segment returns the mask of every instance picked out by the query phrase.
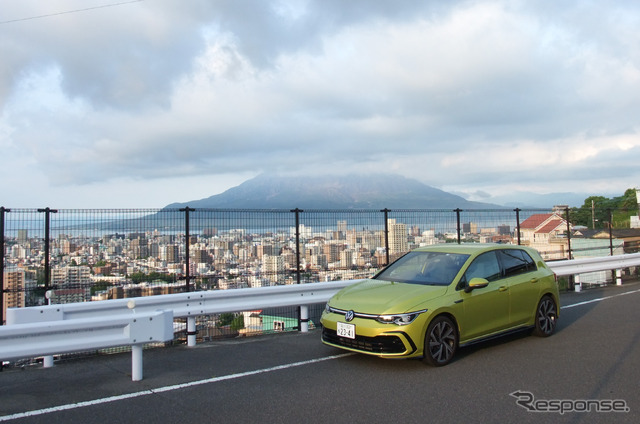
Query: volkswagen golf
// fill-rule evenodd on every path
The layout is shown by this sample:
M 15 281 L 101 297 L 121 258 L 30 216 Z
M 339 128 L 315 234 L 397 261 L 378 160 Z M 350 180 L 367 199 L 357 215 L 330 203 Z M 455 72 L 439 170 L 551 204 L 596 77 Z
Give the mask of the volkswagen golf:
M 536 336 L 547 337 L 555 331 L 559 312 L 559 293 L 556 277 L 535 249 L 523 246 L 496 244 L 443 244 L 416 249 L 404 255 L 370 279 L 355 283 L 341 290 L 330 299 L 321 318 L 323 343 L 343 349 L 384 357 L 421 357 L 428 365 L 441 366 L 450 363 L 459 347 L 516 331 L 530 329 Z

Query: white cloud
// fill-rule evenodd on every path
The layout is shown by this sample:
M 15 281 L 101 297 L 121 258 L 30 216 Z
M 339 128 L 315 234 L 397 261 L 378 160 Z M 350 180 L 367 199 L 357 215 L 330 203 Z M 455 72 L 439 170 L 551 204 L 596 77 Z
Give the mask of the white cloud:
M 559 4 L 542 8 L 527 2 L 407 2 L 391 6 L 388 2 L 229 2 L 194 1 L 180 4 L 165 0 L 139 3 L 2 25 L 0 85 L 0 144 L 4 165 L 0 177 L 19 186 L 0 190 L 0 203 L 11 206 L 53 190 L 70 205 L 93 188 L 126 195 L 131 207 L 186 201 L 179 183 L 217 180 L 231 183 L 262 172 L 296 172 L 393 171 L 443 189 L 463 193 L 503 193 L 522 188 L 543 192 L 604 190 L 618 192 L 638 184 L 640 91 L 640 7 L 629 1 L 613 5 L 583 4 L 571 9 Z M 27 0 L 12 5 L 7 16 L 15 17 L 53 13 L 52 5 Z M 91 6 L 71 0 L 59 4 L 65 11 Z M 17 180 L 12 171 L 29 175 Z

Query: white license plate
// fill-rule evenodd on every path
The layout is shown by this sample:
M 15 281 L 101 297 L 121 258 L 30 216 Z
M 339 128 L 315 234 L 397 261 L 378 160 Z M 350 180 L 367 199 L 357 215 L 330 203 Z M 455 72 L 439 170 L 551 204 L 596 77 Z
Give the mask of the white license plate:
M 337 336 L 351 339 L 355 339 L 355 325 L 353 324 L 349 324 L 341 322 L 337 322 Z

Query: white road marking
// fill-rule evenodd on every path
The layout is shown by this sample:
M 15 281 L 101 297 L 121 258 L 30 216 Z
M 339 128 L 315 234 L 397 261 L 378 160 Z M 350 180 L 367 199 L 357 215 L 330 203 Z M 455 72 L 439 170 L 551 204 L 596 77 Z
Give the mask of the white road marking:
M 566 309 L 578 306 L 580 306 L 609 299 L 621 296 L 640 292 L 640 289 L 631 291 L 628 292 L 620 293 L 610 296 L 603 297 L 577 303 L 563 306 L 562 305 L 560 309 Z
M 287 364 L 251 371 L 206 379 L 192 382 L 168 386 L 105 398 L 75 403 L 13 414 L 12 415 L 0 416 L 0 422 L 8 421 L 21 418 L 37 416 L 51 413 L 97 405 L 161 393 L 187 388 L 200 385 L 235 379 L 281 370 L 302 366 L 345 357 L 355 355 L 355 353 L 345 353 L 342 354 L 319 358 Z

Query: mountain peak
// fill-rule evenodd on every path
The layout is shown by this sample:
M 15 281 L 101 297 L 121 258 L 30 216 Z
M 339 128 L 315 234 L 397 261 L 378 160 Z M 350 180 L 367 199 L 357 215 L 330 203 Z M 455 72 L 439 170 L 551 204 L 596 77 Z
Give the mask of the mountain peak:
M 291 209 L 295 208 L 320 209 L 441 209 L 462 208 L 473 209 L 499 207 L 495 205 L 469 201 L 459 196 L 428 186 L 416 180 L 393 174 L 350 175 L 334 176 L 287 176 L 262 174 L 224 192 L 204 199 L 168 205 L 167 208 L 185 207 L 227 209 Z

